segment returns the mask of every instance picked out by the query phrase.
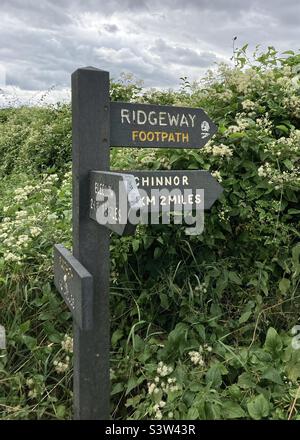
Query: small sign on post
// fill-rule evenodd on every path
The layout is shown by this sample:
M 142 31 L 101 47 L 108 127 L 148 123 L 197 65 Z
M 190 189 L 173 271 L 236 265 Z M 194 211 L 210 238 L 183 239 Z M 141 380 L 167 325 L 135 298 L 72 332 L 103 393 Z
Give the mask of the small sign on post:
M 54 279 L 55 285 L 65 301 L 73 316 L 74 320 L 81 329 L 88 330 L 92 327 L 92 309 L 93 287 L 93 279 L 91 275 L 72 254 L 62 245 L 58 244 L 54 246 Z
M 130 235 L 134 233 L 137 225 L 130 222 L 130 218 L 142 208 L 141 198 L 135 182 L 135 178 L 130 174 L 125 174 L 110 172 L 90 171 L 90 217 L 94 220 L 108 228 L 119 235 Z

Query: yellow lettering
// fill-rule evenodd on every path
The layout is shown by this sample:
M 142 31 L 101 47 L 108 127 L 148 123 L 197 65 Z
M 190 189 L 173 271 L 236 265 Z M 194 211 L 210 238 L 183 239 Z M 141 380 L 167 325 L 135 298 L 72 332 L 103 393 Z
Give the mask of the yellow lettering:
M 174 133 L 169 133 L 169 137 L 168 141 L 170 142 L 172 142 L 170 141 L 175 142 L 175 138 Z
M 138 135 L 138 131 L 132 131 L 132 140 L 135 141 Z
M 147 132 L 147 140 L 151 142 L 154 140 L 154 133 L 152 132 Z
M 182 142 L 188 142 L 189 140 L 189 133 L 182 133 Z
M 140 131 L 139 134 L 139 139 L 143 142 L 146 140 L 147 136 L 145 131 Z

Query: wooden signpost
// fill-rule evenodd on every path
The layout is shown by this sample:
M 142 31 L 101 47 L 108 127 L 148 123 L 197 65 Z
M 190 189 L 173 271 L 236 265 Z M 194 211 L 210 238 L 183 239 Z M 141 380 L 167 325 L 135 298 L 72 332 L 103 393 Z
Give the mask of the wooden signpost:
M 188 189 L 188 203 L 191 210 L 209 209 L 222 192 L 222 188 L 207 171 L 132 171 L 110 172 L 109 159 L 110 146 L 137 147 L 202 148 L 216 131 L 216 127 L 202 109 L 184 108 L 138 104 L 109 102 L 109 73 L 92 67 L 77 69 L 72 76 L 72 123 L 73 145 L 72 153 L 73 197 L 73 255 L 61 245 L 55 245 L 54 259 L 55 285 L 65 300 L 73 315 L 74 367 L 73 383 L 74 395 L 74 419 L 108 419 L 110 411 L 109 353 L 110 345 L 109 294 L 109 244 L 110 230 L 122 235 L 134 233 L 136 225 L 130 223 L 130 216 L 146 206 L 153 211 L 162 209 L 161 197 L 149 205 L 147 198 L 153 190 L 163 189 L 170 190 L 176 188 L 182 192 Z M 197 190 L 204 192 L 204 200 L 196 198 Z M 171 209 L 175 199 L 170 198 L 166 208 Z

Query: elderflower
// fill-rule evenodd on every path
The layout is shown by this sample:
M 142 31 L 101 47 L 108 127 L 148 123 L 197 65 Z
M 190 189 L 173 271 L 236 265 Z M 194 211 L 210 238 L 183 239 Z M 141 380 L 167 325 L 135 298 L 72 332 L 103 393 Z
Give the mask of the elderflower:
M 218 182 L 222 182 L 222 178 L 220 172 L 217 170 L 216 170 L 211 173 L 213 177 L 215 177 Z
M 21 260 L 20 256 L 14 254 L 10 252 L 4 254 L 4 258 L 6 261 L 17 262 Z
M 148 388 L 148 394 L 151 394 L 149 395 L 153 394 L 154 390 L 156 387 L 155 383 L 149 383 L 147 384 Z
M 60 361 L 54 360 L 53 364 L 55 367 L 55 369 L 58 374 L 62 374 L 66 372 L 68 369 L 70 364 L 70 360 L 69 356 L 66 356 L 64 362 Z
M 199 351 L 190 351 L 188 354 L 192 363 L 195 365 L 204 366 L 205 363 L 201 354 Z
M 244 110 L 249 111 L 254 110 L 256 108 L 256 104 L 252 101 L 248 99 L 247 99 L 242 102 L 242 106 Z
M 200 284 L 202 283 L 199 284 L 199 285 L 195 287 L 195 292 L 204 293 L 204 294 L 207 293 L 207 287 L 205 283 Z
M 165 365 L 163 362 L 159 362 L 157 369 L 157 372 L 159 376 L 163 377 L 168 375 L 172 373 L 173 372 L 173 368 L 170 366 Z
M 208 153 L 214 155 L 212 156 L 227 157 L 231 157 L 233 153 L 232 149 L 225 145 L 224 144 L 216 145 L 211 146 L 210 143 L 200 150 L 204 153 Z
M 69 336 L 66 334 L 64 337 L 63 342 L 62 340 L 61 345 L 64 351 L 66 351 L 68 353 L 73 353 L 73 338 Z
M 34 237 L 35 237 L 41 234 L 42 230 L 41 228 L 37 227 L 31 227 L 30 230 L 30 234 Z

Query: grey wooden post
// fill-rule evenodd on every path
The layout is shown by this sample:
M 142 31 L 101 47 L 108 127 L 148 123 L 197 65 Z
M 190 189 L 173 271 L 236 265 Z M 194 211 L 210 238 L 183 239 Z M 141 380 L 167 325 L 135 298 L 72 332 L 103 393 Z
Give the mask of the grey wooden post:
M 109 419 L 109 396 L 110 392 L 109 369 L 109 348 L 110 344 L 109 323 L 109 230 L 90 219 L 89 214 L 89 170 L 109 171 L 110 126 L 109 115 L 109 72 L 88 67 L 76 70 L 72 75 L 72 104 L 73 148 L 72 152 L 73 170 L 73 254 L 93 277 L 94 292 L 93 299 L 93 324 L 91 330 L 85 331 L 80 329 L 75 322 L 73 326 L 74 348 L 74 419 Z

